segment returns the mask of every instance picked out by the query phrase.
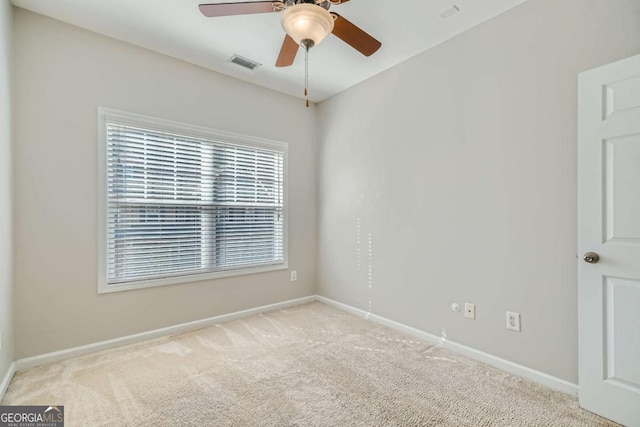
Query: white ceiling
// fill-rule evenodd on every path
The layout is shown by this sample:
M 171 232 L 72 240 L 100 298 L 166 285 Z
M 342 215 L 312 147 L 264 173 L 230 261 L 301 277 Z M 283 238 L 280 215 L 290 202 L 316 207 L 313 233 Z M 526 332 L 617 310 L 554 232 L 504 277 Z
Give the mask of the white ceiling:
M 218 0 L 12 0 L 15 5 L 112 37 L 168 55 L 256 84 L 302 98 L 304 83 L 304 52 L 300 48 L 293 67 L 276 68 L 275 63 L 284 35 L 280 25 L 280 13 L 270 13 L 212 18 L 206 18 L 199 12 L 198 3 L 226 2 Z M 412 0 L 396 1 L 372 0 L 351 0 L 347 3 L 330 8 L 383 42 L 380 50 L 367 58 L 332 35 L 309 52 L 310 100 L 319 102 L 432 47 L 527 0 Z M 227 61 L 235 53 L 263 64 L 256 71 L 250 71 Z M 455 4 L 460 9 L 458 13 L 445 20 L 438 15 Z

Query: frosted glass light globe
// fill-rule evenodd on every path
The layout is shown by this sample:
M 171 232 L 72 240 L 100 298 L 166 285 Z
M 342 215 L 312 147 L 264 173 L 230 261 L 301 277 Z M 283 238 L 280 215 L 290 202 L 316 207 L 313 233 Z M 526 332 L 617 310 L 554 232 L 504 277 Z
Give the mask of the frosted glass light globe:
M 299 44 L 304 40 L 309 40 L 313 41 L 313 45 L 317 45 L 333 30 L 334 24 L 333 18 L 327 10 L 314 4 L 305 3 L 302 3 L 286 8 L 282 15 L 281 24 L 284 30 L 295 42 Z

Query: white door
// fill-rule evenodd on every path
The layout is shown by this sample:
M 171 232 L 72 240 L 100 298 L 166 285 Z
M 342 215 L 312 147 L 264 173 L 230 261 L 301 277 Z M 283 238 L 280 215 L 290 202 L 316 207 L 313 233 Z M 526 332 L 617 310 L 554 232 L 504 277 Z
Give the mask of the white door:
M 579 401 L 583 408 L 628 426 L 640 426 L 640 55 L 579 74 L 578 154 L 578 199 L 579 207 L 578 248 L 580 252 L 579 269 Z M 599 260 L 594 257 L 584 257 L 589 251 L 598 254 Z

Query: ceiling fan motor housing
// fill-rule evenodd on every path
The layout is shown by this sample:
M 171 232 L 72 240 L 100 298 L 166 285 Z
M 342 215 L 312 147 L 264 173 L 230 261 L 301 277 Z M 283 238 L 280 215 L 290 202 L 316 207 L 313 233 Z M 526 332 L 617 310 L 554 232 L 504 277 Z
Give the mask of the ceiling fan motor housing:
M 327 0 L 326 0 L 319 2 L 312 0 L 290 0 L 286 2 L 287 7 L 292 6 L 296 4 L 312 4 L 323 8 L 327 10 L 328 10 L 331 5 L 331 3 Z

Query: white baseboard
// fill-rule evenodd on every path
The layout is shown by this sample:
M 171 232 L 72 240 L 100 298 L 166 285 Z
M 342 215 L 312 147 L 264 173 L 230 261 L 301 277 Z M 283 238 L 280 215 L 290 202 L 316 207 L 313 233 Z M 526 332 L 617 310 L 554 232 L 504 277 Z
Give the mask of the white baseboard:
M 547 374 L 498 357 L 433 335 L 417 329 L 385 318 L 322 296 L 317 295 L 315 299 L 326 304 L 350 313 L 371 320 L 375 322 L 423 340 L 433 344 L 440 345 L 447 349 L 521 377 L 525 378 L 564 393 L 577 397 L 579 389 L 578 385 Z
M 430 343 L 464 355 L 468 357 L 573 396 L 578 396 L 578 385 L 478 350 L 441 338 L 437 336 L 403 324 L 336 301 L 319 295 L 314 295 L 213 317 L 105 341 L 27 358 L 20 359 L 13 363 L 0 385 L 0 400 L 3 395 L 15 371 L 18 371 L 33 367 L 99 351 L 196 329 L 253 315 L 282 309 L 314 301 L 318 301 L 350 313 L 373 321 Z
M 230 321 L 249 316 L 282 309 L 315 301 L 317 297 L 310 296 L 240 311 L 176 325 L 136 334 L 54 352 L 21 359 L 14 362 L 15 366 L 15 371 L 18 371 L 91 353 L 125 345 L 201 328 L 224 322 Z
M 443 346 L 448 349 L 464 355 L 475 360 L 482 362 L 513 374 L 530 380 L 556 390 L 573 396 L 578 398 L 579 389 L 578 385 L 542 372 L 527 367 L 469 347 L 453 342 L 446 340 Z
M 420 339 L 435 345 L 443 344 L 441 338 L 429 333 L 417 329 L 388 319 L 342 303 L 336 301 L 322 296 L 316 295 L 316 300 L 334 307 L 358 316 L 371 320 L 375 322 L 399 331 Z
M 16 363 L 12 362 L 3 378 L 1 383 L 0 384 L 0 402 L 1 402 L 11 381 L 16 370 Z

